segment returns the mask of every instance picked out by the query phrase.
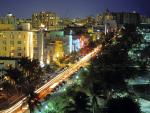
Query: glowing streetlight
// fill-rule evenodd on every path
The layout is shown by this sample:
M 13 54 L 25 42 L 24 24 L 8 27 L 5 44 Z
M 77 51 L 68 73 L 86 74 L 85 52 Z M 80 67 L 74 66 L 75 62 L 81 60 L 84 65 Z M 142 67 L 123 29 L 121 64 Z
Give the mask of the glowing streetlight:
M 41 23 L 40 27 L 43 28 L 45 27 L 45 25 Z

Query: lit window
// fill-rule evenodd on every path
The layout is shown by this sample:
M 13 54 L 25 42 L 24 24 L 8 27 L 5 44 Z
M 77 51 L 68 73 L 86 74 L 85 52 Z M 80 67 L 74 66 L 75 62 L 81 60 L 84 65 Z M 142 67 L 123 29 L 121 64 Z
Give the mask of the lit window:
M 21 35 L 19 33 L 18 38 L 21 38 Z
M 11 56 L 14 56 L 14 53 L 11 53 Z
M 3 47 L 3 50 L 6 51 L 8 49 L 5 47 Z
M 3 40 L 3 44 L 7 45 L 6 44 L 6 40 Z
M 21 50 L 21 47 L 18 47 L 17 50 Z
M 18 53 L 18 56 L 21 56 L 21 53 Z
M 14 49 L 14 47 L 9 48 L 11 49 L 12 52 Z
M 10 38 L 13 39 L 14 39 L 14 35 L 12 34 L 10 34 Z
M 10 45 L 14 45 L 14 41 L 10 41 Z
M 19 44 L 21 44 L 21 41 L 16 42 Z

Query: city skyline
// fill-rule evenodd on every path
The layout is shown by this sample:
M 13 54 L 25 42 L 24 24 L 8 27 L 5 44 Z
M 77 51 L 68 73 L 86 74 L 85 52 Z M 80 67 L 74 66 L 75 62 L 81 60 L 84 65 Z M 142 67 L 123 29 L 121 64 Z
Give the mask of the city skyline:
M 19 18 L 30 18 L 33 13 L 43 11 L 50 11 L 55 12 L 62 17 L 76 18 L 78 17 L 83 18 L 90 15 L 94 15 L 101 13 L 107 9 L 107 7 L 110 11 L 117 12 L 131 12 L 135 11 L 143 15 L 148 15 L 149 17 L 150 13 L 149 11 L 150 9 L 149 5 L 148 7 L 149 1 L 147 0 L 139 0 L 135 2 L 136 1 L 125 0 L 127 1 L 121 0 L 77 0 L 73 1 L 69 0 L 62 0 L 61 2 L 57 0 L 44 0 L 40 1 L 30 0 L 19 0 L 21 1 L 15 0 L 11 1 L 7 0 L 3 0 L 0 4 L 0 15 L 4 15 L 8 13 L 12 13 Z

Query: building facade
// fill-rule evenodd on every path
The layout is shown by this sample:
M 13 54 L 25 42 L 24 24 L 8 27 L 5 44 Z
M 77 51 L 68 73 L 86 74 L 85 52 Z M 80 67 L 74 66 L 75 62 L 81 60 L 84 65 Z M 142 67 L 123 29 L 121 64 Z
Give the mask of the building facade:
M 107 9 L 104 13 L 101 14 L 96 16 L 96 22 L 99 26 L 100 23 L 100 25 L 106 22 L 107 21 L 113 21 L 111 20 L 116 21 L 117 25 L 130 24 L 136 24 L 136 25 L 140 23 L 140 15 L 138 13 L 134 12 L 111 12 Z
M 53 60 L 59 59 L 64 57 L 64 51 L 63 47 L 64 49 L 63 45 L 63 41 L 61 41 L 57 40 L 56 42 L 55 40 L 54 53 L 53 59 L 55 59 Z
M 8 14 L 5 16 L 0 17 L 0 24 L 11 24 L 15 25 L 16 23 L 16 17 L 12 14 Z
M 56 30 L 64 28 L 63 27 L 59 25 L 60 20 L 59 16 L 55 15 L 57 14 L 53 12 L 41 12 L 37 13 L 34 13 L 32 16 L 32 27 L 36 29 L 44 28 L 48 30 Z
M 15 30 L 16 26 L 16 17 L 15 16 L 11 14 L 7 14 L 6 16 L 1 16 L 0 19 L 0 30 Z
M 140 22 L 143 23 L 150 24 L 150 17 L 141 15 L 140 18 Z
M 28 57 L 29 59 L 33 59 L 35 57 L 36 59 L 35 50 L 36 46 L 37 48 L 37 38 L 36 33 L 35 33 L 31 31 L 0 31 L 0 57 L 10 57 L 15 58 Z
M 114 12 L 112 13 L 111 13 L 113 17 L 113 21 L 114 19 L 118 25 L 127 24 L 136 24 L 136 25 L 140 23 L 140 15 L 139 14 L 135 12 L 131 13 L 125 12 L 115 12 L 117 13 Z

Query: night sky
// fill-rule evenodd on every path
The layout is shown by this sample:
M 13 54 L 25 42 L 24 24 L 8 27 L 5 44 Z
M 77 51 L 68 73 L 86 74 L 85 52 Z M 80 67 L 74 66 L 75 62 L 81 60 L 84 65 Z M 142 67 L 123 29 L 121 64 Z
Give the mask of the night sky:
M 21 18 L 30 18 L 33 12 L 46 11 L 51 11 L 55 12 L 62 17 L 70 17 L 72 18 L 77 17 L 81 17 L 81 18 L 85 17 L 89 15 L 95 15 L 102 12 L 106 9 L 108 8 L 109 10 L 117 12 L 126 11 L 131 11 L 129 12 L 135 11 L 145 15 L 150 15 L 150 0 L 0 0 L 0 14 L 1 16 L 6 14 L 8 13 L 12 13 L 18 17 Z

